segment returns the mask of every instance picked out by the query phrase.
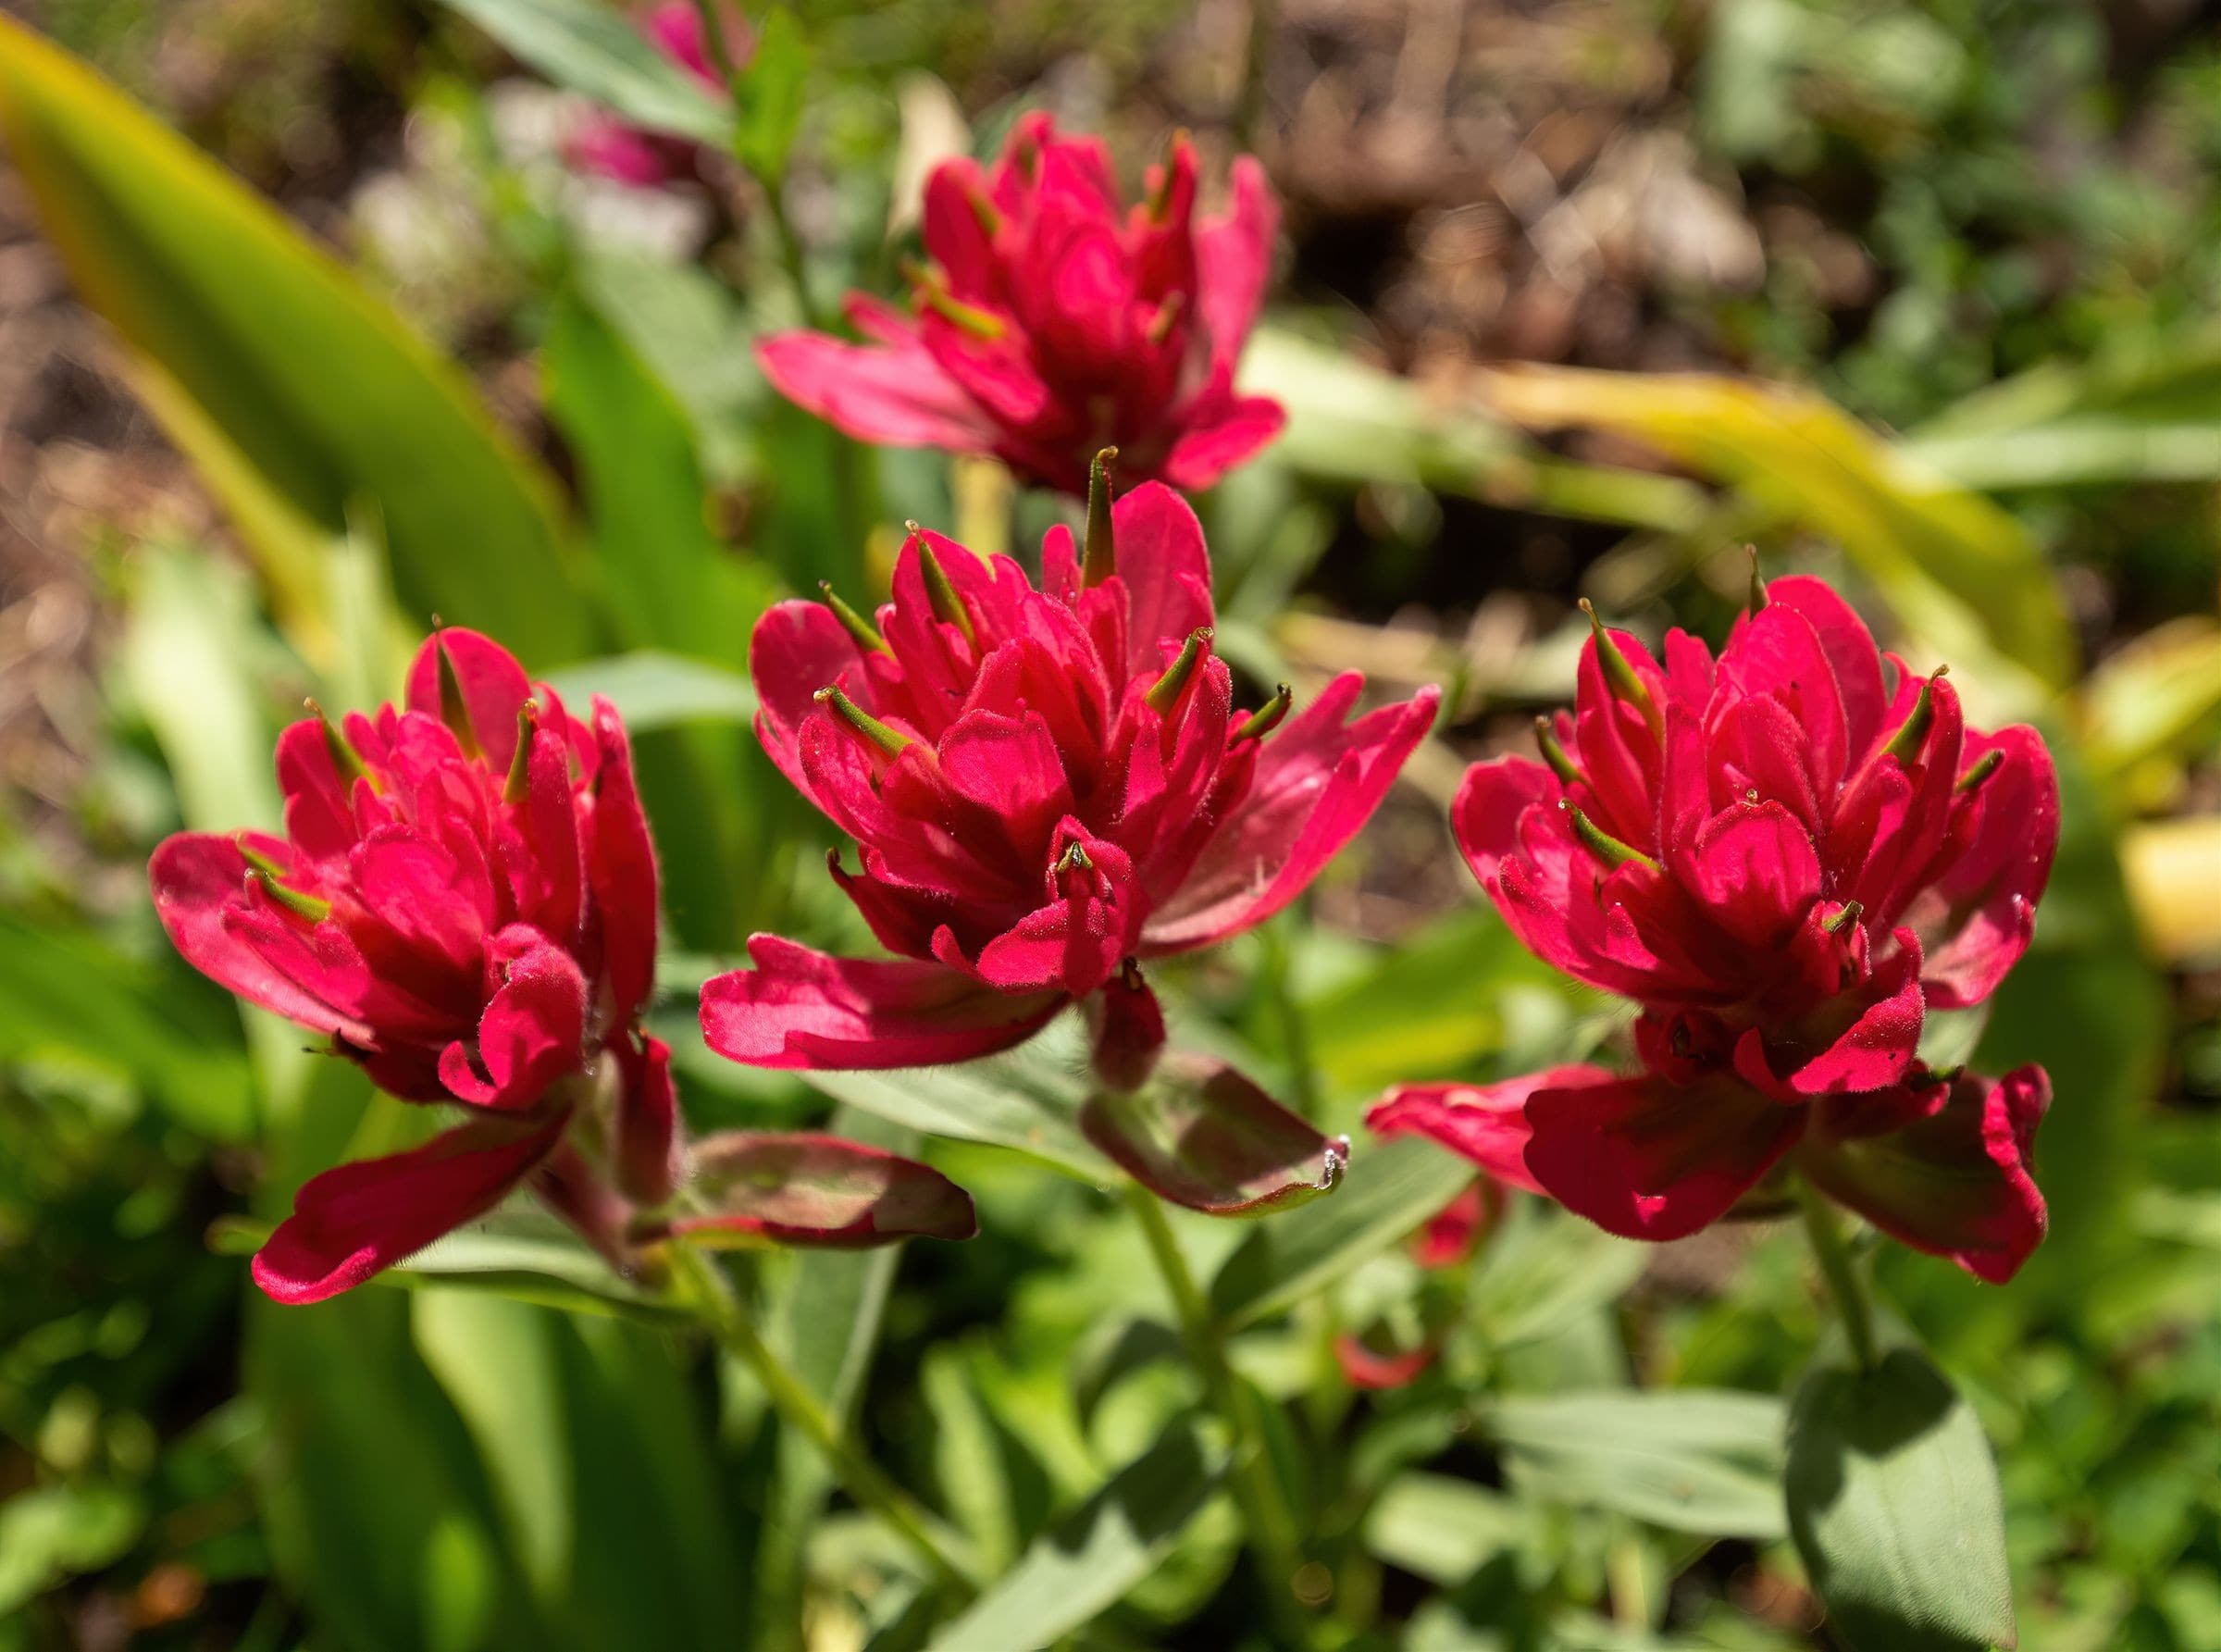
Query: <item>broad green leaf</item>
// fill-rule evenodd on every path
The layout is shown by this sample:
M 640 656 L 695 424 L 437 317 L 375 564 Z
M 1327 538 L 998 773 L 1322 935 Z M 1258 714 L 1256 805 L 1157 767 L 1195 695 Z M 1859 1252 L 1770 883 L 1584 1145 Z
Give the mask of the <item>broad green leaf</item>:
M 1470 1184 L 1476 1173 L 1473 1166 L 1429 1142 L 1409 1138 L 1368 1144 L 1344 1173 L 1344 1184 L 1333 1199 L 1282 1221 L 1260 1224 L 1223 1262 L 1209 1286 L 1212 1310 L 1229 1326 L 1242 1326 L 1280 1311 L 1407 1236 Z
M 593 0 L 444 0 L 452 10 L 478 24 L 520 59 L 559 85 L 587 96 L 631 122 L 723 149 L 732 145 L 734 112 L 681 67 L 658 52 L 621 8 Z
M 237 1036 L 237 1019 L 227 1000 L 185 975 L 182 966 L 160 969 L 120 955 L 91 933 L 33 923 L 0 911 L 0 1062 L 43 1060 L 59 1053 L 106 1069 L 121 1071 L 187 1128 L 214 1139 L 242 1143 L 254 1134 L 254 1080 Z
M 145 1526 L 146 1512 L 137 1497 L 124 1487 L 94 1484 L 56 1484 L 22 1491 L 0 1504 L 0 1619 L 6 1619 L 68 1576 L 105 1567 L 129 1549 Z
M 1149 1577 L 1211 1492 L 1223 1467 L 1203 1446 L 1191 1423 L 1176 1423 L 1158 1445 L 1122 1470 L 1096 1495 L 1030 1546 L 1012 1570 L 930 1643 L 929 1652 L 1035 1652 L 1081 1627 Z
M 1366 1518 L 1363 1533 L 1368 1548 L 1381 1559 L 1445 1587 L 1454 1587 L 1495 1556 L 1516 1549 L 1533 1534 L 1532 1515 L 1505 1493 L 1449 1476 L 1415 1472 L 1399 1475 L 1383 1489 Z
M 2084 682 L 2081 698 L 2086 755 L 2094 776 L 2110 780 L 2141 761 L 2179 747 L 2204 728 L 2221 707 L 2221 625 L 2209 618 L 2185 617 L 2145 632 L 2101 664 Z
M 1838 1354 L 1822 1357 L 1803 1378 L 1790 1410 L 1786 1485 L 1789 1526 L 1837 1636 L 1856 1652 L 1944 1652 L 2017 1644 L 1998 1481 L 1988 1441 L 1975 1414 L 1923 1354 L 1908 1346 L 1891 1348 L 1872 1370 L 1860 1371 Z
M 1113 1167 L 1083 1136 L 1075 1121 L 1088 1091 L 1073 1017 L 1064 1017 L 1011 1053 L 951 1066 L 884 1072 L 813 1072 L 801 1075 L 807 1084 L 839 1101 L 927 1134 L 1000 1146 L 1029 1153 L 1098 1185 L 1112 1179 Z
M 1769 1396 L 1718 1390 L 1604 1389 L 1592 1392 L 1507 1397 L 1488 1406 L 1483 1426 L 1506 1451 L 1516 1484 L 1548 1500 L 1611 1510 L 1677 1531 L 1770 1542 L 1785 1534 L 1781 1498 L 1784 1411 L 1781 1401 Z
M 743 565 L 713 535 L 705 513 L 706 493 L 696 430 L 682 405 L 625 340 L 578 296 L 560 299 L 543 349 L 549 412 L 577 458 L 602 586 L 626 634 L 639 647 L 664 648 L 717 664 L 744 657 L 748 630 L 772 595 L 765 577 Z
M 757 178 L 775 181 L 783 174 L 801 120 L 812 56 L 799 22 L 786 7 L 774 7 L 758 25 L 753 54 L 739 75 L 736 93 L 739 108 L 738 128 L 733 142 L 734 152 Z
M 1327 1137 L 1228 1065 L 1176 1054 L 1168 1057 L 1142 1087 L 1133 1092 L 1097 1091 L 1080 1112 L 1080 1127 L 1093 1145 L 1158 1197 L 1187 1208 L 1222 1216 L 1247 1216 L 1292 1210 L 1331 1192 L 1339 1185 L 1351 1150 L 1347 1137 Z
M 2018 665 L 2045 688 L 2063 684 L 2074 667 L 2074 645 L 2059 594 L 2035 545 L 2015 518 L 1992 503 L 1944 479 L 1812 391 L 1701 375 L 1649 375 L 1521 366 L 1491 374 L 1488 398 L 1505 414 L 1541 430 L 1587 425 L 1632 437 L 1762 504 L 1775 518 L 1834 539 L 1914 628 L 1957 662 L 1978 658 L 1997 693 L 1999 674 Z
M 1468 1294 L 1468 1321 L 1484 1340 L 1499 1348 L 1547 1339 L 1619 1298 L 1638 1278 L 1648 1262 L 1649 1248 L 1608 1234 L 1583 1220 L 1538 1201 L 1520 1200 L 1485 1248 L 1470 1277 Z
M 501 1507 L 507 1535 L 524 1571 L 545 1603 L 560 1608 L 572 1554 L 573 1537 L 567 1443 L 550 1336 L 552 1323 L 539 1308 L 477 1293 L 430 1289 L 416 1294 L 410 1321 L 417 1352 L 443 1386 L 469 1429 Z
M 194 410 L 179 433 L 190 452 L 213 430 L 270 495 L 333 540 L 345 532 L 350 505 L 368 500 L 381 515 L 403 609 L 495 632 L 534 666 L 584 653 L 591 628 L 572 588 L 552 481 L 494 429 L 459 372 L 419 342 L 346 271 L 252 193 L 75 60 L 16 24 L 0 20 L 0 133 L 79 292 Z M 156 394 L 155 412 L 175 411 L 171 396 Z
M 1288 410 L 1287 430 L 1270 452 L 1273 461 L 1352 487 L 1404 482 L 1496 503 L 1640 528 L 1677 529 L 1696 521 L 1705 507 L 1701 491 L 1681 479 L 1570 463 L 1551 457 L 1486 409 L 1472 404 L 1446 404 L 1413 383 L 1365 362 L 1349 350 L 1323 344 L 1270 325 L 1255 333 L 1240 365 L 1243 391 L 1273 397 Z
M 623 717 L 629 732 L 637 735 L 695 723 L 751 721 L 759 704 L 748 678 L 720 667 L 658 651 L 645 650 L 564 666 L 544 675 L 546 682 L 580 711 L 597 694 L 610 699 Z

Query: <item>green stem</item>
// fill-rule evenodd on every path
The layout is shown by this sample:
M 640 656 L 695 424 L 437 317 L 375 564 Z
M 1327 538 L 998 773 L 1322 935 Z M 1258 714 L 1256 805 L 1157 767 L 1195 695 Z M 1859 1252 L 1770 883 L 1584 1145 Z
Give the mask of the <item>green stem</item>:
M 1229 1360 L 1221 1327 L 1190 1271 L 1160 1200 L 1147 1188 L 1130 1182 L 1124 1191 L 1171 1298 L 1193 1361 L 1204 1383 L 1209 1400 L 1231 1435 L 1230 1490 L 1266 1573 L 1266 1597 L 1282 1645 L 1299 1648 L 1312 1642 L 1312 1625 L 1294 1594 L 1294 1580 L 1303 1563 L 1300 1538 L 1272 1470 L 1263 1430 L 1248 1392 L 1238 1380 Z
M 1797 1197 L 1809 1242 L 1857 1363 L 1863 1369 L 1872 1369 L 1878 1362 L 1870 1301 L 1833 1211 L 1823 1196 L 1808 1183 L 1800 1179 L 1796 1185 Z
M 736 1298 L 720 1267 L 699 1250 L 682 1242 L 668 1248 L 673 1270 L 696 1305 L 702 1322 L 720 1345 L 751 1372 L 782 1421 L 805 1436 L 821 1454 L 848 1495 L 891 1527 L 919 1556 L 937 1580 L 968 1596 L 982 1583 L 968 1561 L 957 1559 L 958 1542 L 941 1522 L 861 1451 L 820 1399 L 766 1344 Z
M 1293 956 L 1288 934 L 1297 918 L 1293 908 L 1281 921 L 1268 924 L 1258 929 L 1265 966 L 1262 974 L 1280 1027 L 1297 1109 L 1307 1117 L 1316 1116 L 1320 1104 L 1319 1075 L 1307 1017 L 1297 1000 L 1292 976 Z

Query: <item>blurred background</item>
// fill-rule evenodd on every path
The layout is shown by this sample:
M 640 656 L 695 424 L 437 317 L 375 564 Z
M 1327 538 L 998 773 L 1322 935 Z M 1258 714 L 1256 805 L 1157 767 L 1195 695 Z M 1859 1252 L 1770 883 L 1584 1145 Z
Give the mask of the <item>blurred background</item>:
M 2024 1647 L 2207 1652 L 2221 1645 L 2221 25 L 2195 0 L 1670 0 L 805 4 L 763 18 L 729 154 L 680 145 L 668 180 L 633 188 L 573 164 L 597 99 L 635 96 L 589 0 L 10 0 L 2 9 L 112 79 L 143 117 L 13 43 L 0 50 L 0 1647 L 912 1646 L 901 1579 L 748 1387 L 634 1302 L 496 1257 L 296 1311 L 252 1297 L 240 1246 L 309 1173 L 405 1140 L 415 1122 L 182 968 L 152 923 L 143 866 L 164 832 L 270 818 L 269 740 L 311 691 L 334 709 L 388 699 L 431 611 L 495 631 L 566 690 L 611 691 L 636 727 L 671 897 L 662 1010 L 697 1124 L 817 1121 L 826 1099 L 708 1059 L 692 1034 L 691 988 L 770 923 L 825 943 L 853 937 L 815 872 L 820 834 L 751 750 L 744 637 L 764 602 L 823 579 L 875 598 L 905 516 L 1023 553 L 1065 508 L 984 464 L 857 449 L 768 393 L 750 341 L 895 282 L 925 168 L 1039 106 L 1105 135 L 1129 180 L 1184 126 L 1210 158 L 1257 152 L 1284 203 L 1280 275 L 1246 376 L 1291 407 L 1287 437 L 1205 500 L 1230 657 L 1259 685 L 1362 665 L 1381 697 L 1441 681 L 1452 709 L 1386 810 L 1304 908 L 1179 977 L 1183 1025 L 1337 1129 L 1391 1079 L 1519 1071 L 1609 1034 L 1608 1012 L 1524 959 L 1450 855 L 1441 814 L 1460 771 L 1569 694 L 1583 594 L 1621 624 L 1725 635 L 1748 565 L 1827 573 L 1917 667 L 1948 658 L 1979 721 L 2037 720 L 2059 754 L 2068 821 L 2035 950 L 1982 1018 L 1939 1016 L 1936 1058 L 2050 1064 L 2057 1099 L 2038 1151 L 2054 1236 L 2009 1291 L 1887 1251 L 1881 1286 L 1969 1397 L 2000 1455 Z M 1798 1248 L 1759 1224 L 1646 1250 L 1519 1210 L 1458 1270 L 1422 1270 L 1387 1225 L 1295 1308 L 1222 1272 L 1246 1378 L 1280 1401 L 1340 1644 L 1427 1648 L 1828 1646 L 1777 1508 L 1779 1396 L 1819 1331 Z M 979 1195 L 984 1236 L 967 1247 L 760 1262 L 759 1311 L 887 1461 L 1007 1565 L 1160 1435 L 1186 1397 L 1114 1203 L 993 1145 L 939 1142 L 844 1102 L 839 1127 L 930 1156 Z M 1191 1649 L 1260 1643 L 1223 1508 L 1125 1553 L 1118 1604 L 1072 1645 Z M 1746 1390 L 1743 1424 L 1612 1441 L 1551 1397 L 1630 1384 Z M 1337 1335 L 1436 1352 L 1408 1386 L 1360 1393 L 1332 1355 Z M 284 215 L 274 220 L 149 123 L 166 123 Z

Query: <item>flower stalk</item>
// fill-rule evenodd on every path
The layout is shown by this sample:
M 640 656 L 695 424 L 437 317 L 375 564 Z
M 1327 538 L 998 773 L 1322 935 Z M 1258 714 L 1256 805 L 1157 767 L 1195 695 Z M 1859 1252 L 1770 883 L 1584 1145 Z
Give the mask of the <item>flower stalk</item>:
M 885 1522 L 918 1556 L 937 1581 L 966 1596 L 976 1593 L 982 1581 L 969 1559 L 960 1558 L 961 1544 L 944 1523 L 862 1453 L 807 1385 L 772 1350 L 739 1305 L 719 1266 L 696 1247 L 678 1242 L 668 1247 L 674 1276 L 705 1329 L 756 1378 L 779 1418 L 804 1436 L 820 1452 L 844 1490 L 861 1506 Z
M 1879 1361 L 1869 1298 L 1854 1256 L 1826 1199 L 1802 1177 L 1796 1183 L 1796 1195 L 1808 1241 L 1855 1357 L 1861 1370 L 1871 1370 Z

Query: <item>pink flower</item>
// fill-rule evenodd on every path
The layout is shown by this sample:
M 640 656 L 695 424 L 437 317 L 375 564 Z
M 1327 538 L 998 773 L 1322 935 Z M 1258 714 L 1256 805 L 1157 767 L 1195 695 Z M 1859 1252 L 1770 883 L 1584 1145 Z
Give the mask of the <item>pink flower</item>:
M 1986 1280 L 2009 1276 L 2041 1236 L 2045 1214 L 2025 1162 L 2050 1089 L 2041 1070 L 2026 1068 L 1997 1083 L 1926 1072 L 1916 1059 L 1927 1006 L 1967 1007 L 1987 998 L 2027 947 L 2057 840 L 2058 796 L 2049 756 L 2033 730 L 1968 731 L 1944 674 L 1922 680 L 1881 654 L 1849 607 L 1816 579 L 1783 578 L 1738 623 L 1719 660 L 1680 630 L 1668 635 L 1663 668 L 1632 637 L 1597 628 L 1580 666 L 1576 713 L 1537 724 L 1545 762 L 1508 758 L 1470 770 L 1452 812 L 1457 840 L 1505 919 L 1534 953 L 1587 984 L 1639 1000 L 1637 1077 L 1569 1067 L 1492 1086 L 1404 1086 L 1372 1110 L 1375 1129 L 1421 1131 L 1627 1237 L 1677 1238 L 1716 1221 L 1790 1153 L 1813 1183 L 1914 1246 L 1950 1257 Z
M 767 377 L 788 397 L 861 441 L 996 455 L 1026 478 L 1077 494 L 1093 454 L 1114 444 L 1128 473 L 1201 490 L 1277 436 L 1285 418 L 1278 403 L 1234 392 L 1235 367 L 1258 314 L 1268 277 L 1278 208 L 1258 162 L 1244 155 L 1232 168 L 1232 209 L 1224 219 L 1196 221 L 1197 158 L 1184 134 L 1174 140 L 1167 163 L 1151 169 L 1147 201 L 1126 206 L 1099 139 L 1060 137 L 1047 114 L 1034 113 L 1016 124 L 1000 160 L 984 170 L 968 157 L 943 163 L 926 184 L 923 234 L 931 264 L 912 273 L 913 317 L 859 293 L 850 296 L 849 316 L 866 344 L 800 331 L 763 340 L 757 354 Z
M 1263 921 L 1296 897 L 1369 817 L 1433 719 L 1436 692 L 1346 722 L 1363 684 L 1347 673 L 1294 716 L 1284 689 L 1259 713 L 1235 714 L 1231 672 L 1211 652 L 1210 566 L 1198 523 L 1176 494 L 1151 483 L 1094 515 L 1084 565 L 1066 528 L 1048 534 L 1041 590 L 1008 557 L 983 561 L 940 536 L 912 531 L 875 627 L 844 605 L 788 602 L 765 614 L 751 643 L 762 743 L 795 786 L 861 845 L 861 870 L 832 874 L 895 961 L 831 958 L 770 935 L 751 941 L 755 968 L 713 979 L 702 992 L 703 1031 L 713 1048 L 740 1062 L 775 1068 L 886 1068 L 958 1062 L 1016 1045 L 1073 1000 L 1086 1002 L 1096 1030 L 1098 1073 L 1115 1089 L 1132 1089 L 1149 1071 L 1164 1025 L 1137 961 L 1210 945 Z
M 636 188 L 658 187 L 692 175 L 699 145 L 685 138 L 632 125 L 600 113 L 582 123 L 566 146 L 566 156 L 574 167 Z M 730 91 L 710 57 L 701 13 L 691 0 L 667 0 L 646 12 L 639 20 L 640 33 L 663 55 L 722 100 Z M 721 11 L 726 53 L 736 65 L 747 63 L 755 43 L 745 19 L 736 12 Z
M 1723 1051 L 1753 1085 L 1788 1099 L 1885 1088 L 1909 1073 L 1927 1004 L 1951 1009 L 1980 1003 L 2027 948 L 2057 839 L 2056 780 L 2039 735 L 2023 726 L 1987 736 L 1965 727 L 1957 698 L 1942 673 L 1923 680 L 1880 654 L 1857 616 L 1818 580 L 1779 579 L 1756 612 L 1740 618 L 1718 662 L 1685 632 L 1668 635 L 1663 669 L 1632 636 L 1598 629 L 1582 654 L 1575 713 L 1537 726 L 1545 761 L 1508 758 L 1472 767 L 1453 806 L 1453 831 L 1477 877 L 1513 929 L 1536 955 L 1587 984 L 1642 1001 L 1667 1058 L 1706 1065 Z
M 149 871 L 157 913 L 175 945 L 200 972 L 249 1000 L 324 1036 L 395 1097 L 462 1105 L 469 1120 L 412 1152 L 338 1169 L 313 1179 L 254 1263 L 256 1282 L 280 1302 L 314 1302 L 351 1287 L 529 1184 L 600 1241 L 608 1226 L 591 1220 L 599 1179 L 565 1135 L 594 1092 L 607 1097 L 607 1160 L 623 1196 L 653 1204 L 670 1194 L 676 1171 L 676 1124 L 665 1048 L 636 1026 L 652 979 L 658 875 L 621 722 L 605 701 L 582 724 L 497 644 L 472 631 L 449 628 L 428 641 L 411 669 L 406 706 L 349 715 L 341 730 L 316 715 L 290 726 L 277 745 L 286 834 L 178 834 L 156 849 Z

